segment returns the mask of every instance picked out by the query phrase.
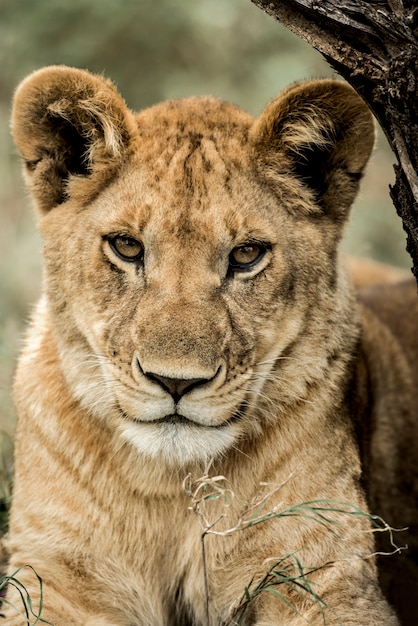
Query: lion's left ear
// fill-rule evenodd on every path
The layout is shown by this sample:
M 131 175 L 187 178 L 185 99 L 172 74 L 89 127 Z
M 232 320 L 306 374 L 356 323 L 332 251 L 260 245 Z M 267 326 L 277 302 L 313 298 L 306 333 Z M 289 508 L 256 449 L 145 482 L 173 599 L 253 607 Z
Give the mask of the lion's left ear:
M 299 184 L 293 191 L 296 195 L 301 191 L 300 200 L 294 207 L 295 212 L 310 214 L 319 213 L 337 219 L 345 218 L 358 190 L 359 182 L 374 145 L 374 123 L 370 111 L 354 90 L 346 83 L 328 79 L 295 84 L 290 87 L 268 105 L 251 129 L 251 139 L 255 147 L 260 172 L 282 196 L 284 176 L 289 180 L 289 173 L 294 175 Z

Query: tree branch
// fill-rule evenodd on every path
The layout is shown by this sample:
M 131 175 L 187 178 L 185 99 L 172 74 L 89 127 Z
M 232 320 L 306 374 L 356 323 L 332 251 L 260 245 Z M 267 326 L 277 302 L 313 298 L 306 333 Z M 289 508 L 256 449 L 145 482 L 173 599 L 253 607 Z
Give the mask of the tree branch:
M 257 5 L 323 54 L 332 67 L 344 77 L 359 93 L 368 104 L 379 122 L 399 162 L 395 167 L 396 181 L 391 190 L 391 196 L 407 235 L 407 249 L 413 261 L 413 272 L 418 282 L 418 102 L 417 95 L 418 59 L 418 8 L 414 0 L 317 0 L 251 0 Z

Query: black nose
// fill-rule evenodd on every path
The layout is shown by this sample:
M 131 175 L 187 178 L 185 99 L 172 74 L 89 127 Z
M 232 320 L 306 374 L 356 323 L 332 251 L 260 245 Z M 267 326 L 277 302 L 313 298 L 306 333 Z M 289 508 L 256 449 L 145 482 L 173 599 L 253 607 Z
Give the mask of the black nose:
M 158 384 L 171 395 L 176 403 L 180 400 L 181 397 L 195 388 L 204 385 L 212 379 L 201 378 L 191 379 L 172 378 L 159 375 L 152 372 L 144 372 L 144 375 L 150 380 Z

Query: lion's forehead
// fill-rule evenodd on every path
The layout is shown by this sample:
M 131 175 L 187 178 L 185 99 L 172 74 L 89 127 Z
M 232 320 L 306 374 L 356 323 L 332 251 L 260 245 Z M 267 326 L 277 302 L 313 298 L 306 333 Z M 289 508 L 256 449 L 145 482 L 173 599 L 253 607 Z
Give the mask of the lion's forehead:
M 209 183 L 215 188 L 222 188 L 224 194 L 230 194 L 235 180 L 245 171 L 250 172 L 248 151 L 240 141 L 232 138 L 228 141 L 218 142 L 215 137 L 189 131 L 188 135 L 178 136 L 160 136 L 145 141 L 144 146 L 140 145 L 134 159 L 139 171 L 146 177 L 147 184 L 162 193 L 169 188 L 169 194 L 192 196 L 196 194 L 204 195 L 205 187 Z
M 233 105 L 208 98 L 191 98 L 186 100 L 173 101 L 151 108 L 137 116 L 138 132 L 137 150 L 134 158 L 144 168 L 148 167 L 152 172 L 152 177 L 155 182 L 163 180 L 165 186 L 169 180 L 173 186 L 180 186 L 182 192 L 193 193 L 194 187 L 209 177 L 221 184 L 226 185 L 235 171 L 248 165 L 248 133 L 252 118 Z
M 242 137 L 233 136 L 218 138 L 210 123 L 199 119 L 199 125 L 190 124 L 186 130 L 177 118 L 168 127 L 157 118 L 155 135 L 146 134 L 140 137 L 121 176 L 111 191 L 110 201 L 104 205 L 113 207 L 107 213 L 112 217 L 117 215 L 141 232 L 155 230 L 160 240 L 180 239 L 185 246 L 192 239 L 194 243 L 203 242 L 234 241 L 237 236 L 260 231 L 270 225 L 271 217 L 268 210 L 268 200 L 260 202 L 262 192 L 257 182 L 245 132 L 246 125 L 242 124 Z M 118 195 L 118 203 L 112 198 Z

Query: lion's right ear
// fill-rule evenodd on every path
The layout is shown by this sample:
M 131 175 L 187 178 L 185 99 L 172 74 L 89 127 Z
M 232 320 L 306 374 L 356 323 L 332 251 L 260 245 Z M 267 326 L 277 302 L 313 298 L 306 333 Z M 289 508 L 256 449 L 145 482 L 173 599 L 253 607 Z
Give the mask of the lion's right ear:
M 121 159 L 135 131 L 134 118 L 123 100 L 110 81 L 82 70 L 59 66 L 53 66 L 34 72 L 19 85 L 14 98 L 11 127 L 14 140 L 26 164 L 27 182 L 41 212 L 45 212 L 62 203 L 70 196 L 71 182 L 75 177 L 84 179 L 89 186 L 85 188 L 86 196 L 103 176 L 110 175 Z

